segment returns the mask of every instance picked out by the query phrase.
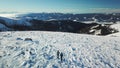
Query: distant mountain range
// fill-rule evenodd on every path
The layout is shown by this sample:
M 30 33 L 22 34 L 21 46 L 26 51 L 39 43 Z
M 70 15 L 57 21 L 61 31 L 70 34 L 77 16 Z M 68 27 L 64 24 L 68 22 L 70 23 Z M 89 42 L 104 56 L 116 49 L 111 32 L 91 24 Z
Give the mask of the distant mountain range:
M 16 15 L 15 17 L 11 18 L 0 17 L 0 31 L 28 31 L 32 30 L 43 31 L 57 31 L 66 32 L 79 33 L 92 34 L 101 35 L 105 35 L 113 33 L 115 33 L 118 31 L 109 27 L 111 24 L 109 23 L 113 22 L 111 23 L 115 23 L 119 21 L 120 21 L 120 15 L 119 13 L 113 14 L 70 14 L 54 13 L 31 13 L 29 14 L 24 14 Z M 84 23 L 86 22 L 91 22 L 89 23 Z M 104 22 L 108 22 L 106 23 L 105 23 Z M 105 24 L 103 25 L 103 23 Z
M 109 14 L 97 13 L 83 14 L 70 14 L 56 13 L 31 13 L 29 14 L 22 14 L 17 17 L 18 18 L 22 19 L 21 18 L 27 19 L 31 19 L 46 20 L 67 20 L 82 21 L 88 21 L 103 22 L 114 22 L 115 24 L 116 21 L 120 21 L 120 13 L 113 13 Z

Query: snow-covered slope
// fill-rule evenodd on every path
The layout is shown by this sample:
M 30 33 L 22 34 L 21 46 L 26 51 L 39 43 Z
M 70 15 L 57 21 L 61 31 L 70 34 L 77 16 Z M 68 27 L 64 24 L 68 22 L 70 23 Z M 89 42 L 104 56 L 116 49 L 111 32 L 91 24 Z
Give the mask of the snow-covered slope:
M 120 37 L 116 37 L 100 36 L 85 35 L 68 33 L 53 32 L 43 32 L 35 31 L 31 31 L 29 32 L 1 32 L 0 35 L 0 68 L 120 68 Z M 58 60 L 56 54 L 57 50 L 64 53 L 64 59 L 62 63 L 59 58 Z M 27 40 L 26 42 L 25 38 L 30 38 L 33 40 Z
M 120 21 L 119 23 L 111 25 L 110 27 L 115 29 L 119 31 L 119 32 L 113 34 L 107 35 L 110 36 L 120 36 Z

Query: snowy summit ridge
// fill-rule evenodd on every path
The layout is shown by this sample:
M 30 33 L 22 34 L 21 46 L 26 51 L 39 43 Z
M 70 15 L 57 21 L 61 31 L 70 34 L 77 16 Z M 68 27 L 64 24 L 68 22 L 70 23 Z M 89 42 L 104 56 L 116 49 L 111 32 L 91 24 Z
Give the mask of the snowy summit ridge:
M 25 32 L 1 32 L 0 35 L 1 35 L 0 38 L 0 67 L 3 68 L 82 68 L 86 67 L 97 68 L 119 68 L 120 66 L 120 58 L 119 60 L 120 54 L 120 38 L 118 37 L 112 37 L 102 36 L 104 37 L 99 36 L 85 35 L 68 33 L 53 32 L 55 33 L 49 32 L 31 31 L 27 32 L 23 31 Z M 63 62 L 60 61 L 60 59 L 57 59 L 57 54 L 56 56 L 57 51 L 58 50 L 64 54 L 63 57 Z M 30 38 L 32 40 L 25 40 L 26 38 Z

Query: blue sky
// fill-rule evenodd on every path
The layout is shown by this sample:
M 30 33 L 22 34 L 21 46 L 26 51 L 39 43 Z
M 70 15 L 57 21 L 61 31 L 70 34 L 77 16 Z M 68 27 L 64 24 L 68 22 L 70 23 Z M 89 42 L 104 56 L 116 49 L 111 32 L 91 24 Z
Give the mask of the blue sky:
M 0 12 L 55 12 L 70 13 L 104 13 L 108 12 L 109 13 L 116 12 L 120 12 L 120 0 L 0 0 Z

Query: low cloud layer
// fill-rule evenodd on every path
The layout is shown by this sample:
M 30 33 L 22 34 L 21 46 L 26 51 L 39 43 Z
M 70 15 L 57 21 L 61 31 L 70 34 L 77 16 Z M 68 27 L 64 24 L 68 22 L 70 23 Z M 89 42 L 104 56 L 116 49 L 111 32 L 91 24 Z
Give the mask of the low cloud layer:
M 42 8 L 39 12 L 38 10 L 37 13 L 46 12 L 46 11 L 50 13 L 56 12 L 63 13 L 120 13 L 120 9 L 118 8 L 90 8 L 88 9 L 50 9 L 42 10 Z M 30 10 L 31 11 L 27 10 L 23 10 L 25 11 L 0 11 L 0 14 L 6 14 L 19 13 L 28 13 L 33 12 L 31 13 L 36 13 L 36 11 L 32 10 L 34 11 Z

